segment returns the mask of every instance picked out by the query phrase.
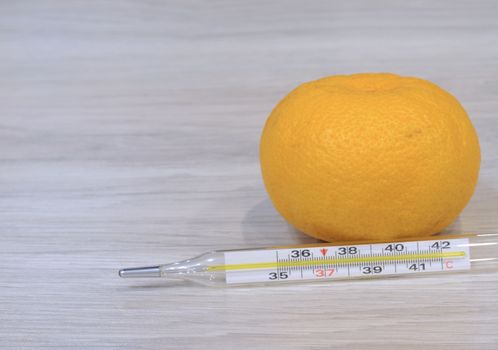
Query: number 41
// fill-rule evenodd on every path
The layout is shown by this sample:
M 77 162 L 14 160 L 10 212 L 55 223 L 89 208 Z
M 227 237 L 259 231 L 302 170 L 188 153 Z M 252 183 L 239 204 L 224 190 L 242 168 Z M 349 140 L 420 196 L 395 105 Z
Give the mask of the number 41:
M 425 270 L 425 263 L 421 263 L 417 264 L 416 263 L 409 266 L 409 270 L 416 271 L 421 271 Z

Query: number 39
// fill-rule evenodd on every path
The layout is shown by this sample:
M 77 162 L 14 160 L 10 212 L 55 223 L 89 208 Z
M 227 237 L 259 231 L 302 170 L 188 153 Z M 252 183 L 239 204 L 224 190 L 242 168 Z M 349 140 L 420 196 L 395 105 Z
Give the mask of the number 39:
M 362 273 L 365 274 L 376 274 L 381 273 L 383 269 L 382 268 L 381 266 L 365 266 L 363 267 L 362 268 Z

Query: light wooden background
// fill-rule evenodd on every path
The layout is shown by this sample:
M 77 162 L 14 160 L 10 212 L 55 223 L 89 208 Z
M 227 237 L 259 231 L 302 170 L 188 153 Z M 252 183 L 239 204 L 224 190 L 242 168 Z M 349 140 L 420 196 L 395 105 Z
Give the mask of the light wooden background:
M 270 205 L 262 185 L 258 163 L 258 140 L 264 121 L 276 102 L 298 83 L 331 74 L 373 71 L 387 71 L 429 78 L 455 94 L 467 109 L 480 135 L 483 157 L 480 183 L 473 200 L 450 231 L 498 232 L 498 3 L 494 1 L 168 1 L 0 0 L 0 349 L 336 349 L 498 349 L 498 273 L 263 288 L 212 289 L 159 281 L 121 280 L 116 275 L 120 267 L 170 262 L 217 248 L 239 248 L 313 241 L 287 226 Z

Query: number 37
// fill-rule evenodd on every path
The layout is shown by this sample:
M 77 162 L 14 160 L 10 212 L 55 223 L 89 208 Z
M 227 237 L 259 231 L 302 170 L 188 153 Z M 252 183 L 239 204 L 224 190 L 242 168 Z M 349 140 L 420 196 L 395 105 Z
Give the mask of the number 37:
M 320 278 L 323 277 L 329 277 L 333 275 L 335 271 L 335 269 L 333 268 L 324 269 L 320 268 L 321 269 L 315 269 L 314 272 L 315 276 Z

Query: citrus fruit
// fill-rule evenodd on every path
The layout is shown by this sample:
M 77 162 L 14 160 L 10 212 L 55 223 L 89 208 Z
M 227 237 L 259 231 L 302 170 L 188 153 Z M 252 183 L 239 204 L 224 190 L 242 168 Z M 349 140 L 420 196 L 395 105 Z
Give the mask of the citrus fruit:
M 260 157 L 263 179 L 268 193 L 275 207 L 287 221 L 301 231 L 311 236 L 328 241 L 379 239 L 391 240 L 400 237 L 418 237 L 437 233 L 454 221 L 472 196 L 478 177 L 480 162 L 479 142 L 475 130 L 464 109 L 453 96 L 433 83 L 422 79 L 383 73 L 332 76 L 302 84 L 292 91 L 274 108 L 265 125 L 260 142 Z

